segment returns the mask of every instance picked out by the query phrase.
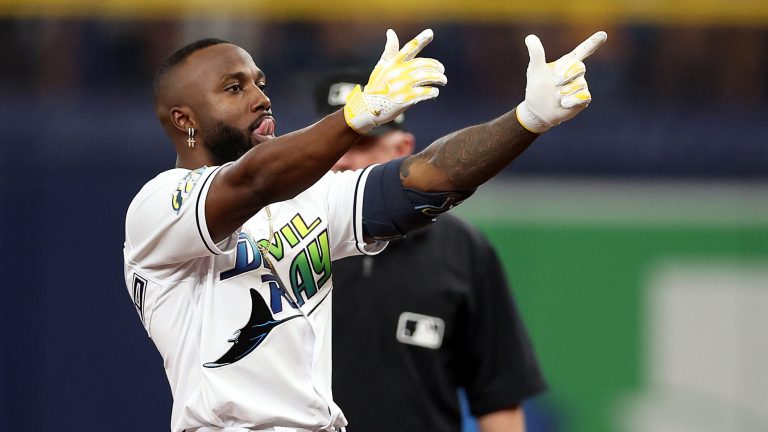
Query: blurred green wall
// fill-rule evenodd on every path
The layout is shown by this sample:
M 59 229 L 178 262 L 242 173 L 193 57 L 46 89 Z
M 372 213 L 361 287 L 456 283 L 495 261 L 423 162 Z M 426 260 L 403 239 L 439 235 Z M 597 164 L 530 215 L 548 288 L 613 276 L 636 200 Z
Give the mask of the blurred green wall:
M 581 184 L 578 188 L 554 184 L 538 190 L 536 195 L 523 192 L 526 186 L 536 188 L 535 182 L 517 186 L 514 179 L 480 192 L 464 204 L 460 213 L 481 229 L 498 249 L 551 389 L 542 401 L 544 405 L 553 408 L 567 432 L 604 432 L 622 430 L 616 417 L 622 398 L 629 394 L 642 392 L 645 365 L 644 338 L 648 283 L 654 270 L 662 263 L 672 261 L 768 262 L 768 218 L 761 204 L 751 205 L 764 191 L 734 186 L 709 194 L 703 184 L 699 194 L 688 192 L 697 188 L 695 183 L 678 190 L 674 184 L 658 189 L 651 184 L 630 187 Z M 635 203 L 637 210 L 616 207 L 617 200 Z M 696 214 L 706 206 L 710 214 Z M 641 210 L 647 214 L 634 217 Z

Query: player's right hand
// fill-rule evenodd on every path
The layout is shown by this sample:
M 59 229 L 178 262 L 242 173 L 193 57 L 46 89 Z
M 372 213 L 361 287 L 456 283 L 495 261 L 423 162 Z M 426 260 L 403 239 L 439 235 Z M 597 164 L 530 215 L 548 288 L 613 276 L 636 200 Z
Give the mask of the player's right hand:
M 527 36 L 525 40 L 529 53 L 530 60 L 527 72 L 527 83 L 525 100 L 517 106 L 516 113 L 519 122 L 528 130 L 535 133 L 542 133 L 554 126 L 574 117 L 590 103 L 591 97 L 584 75 L 586 70 L 583 60 L 596 51 L 607 40 L 607 34 L 603 31 L 599 31 L 583 42 L 572 51 L 554 62 L 546 63 L 544 49 L 538 37 L 534 35 Z
M 358 84 L 348 97 L 343 111 L 348 125 L 361 134 L 368 132 L 371 128 L 391 121 L 408 108 L 421 101 L 438 97 L 439 90 L 434 86 L 447 84 L 443 65 L 435 59 L 416 57 L 423 48 L 433 40 L 433 31 L 426 29 L 400 49 L 398 39 L 394 31 L 390 29 L 386 32 L 387 40 L 384 51 L 373 71 L 366 86 L 362 90 Z

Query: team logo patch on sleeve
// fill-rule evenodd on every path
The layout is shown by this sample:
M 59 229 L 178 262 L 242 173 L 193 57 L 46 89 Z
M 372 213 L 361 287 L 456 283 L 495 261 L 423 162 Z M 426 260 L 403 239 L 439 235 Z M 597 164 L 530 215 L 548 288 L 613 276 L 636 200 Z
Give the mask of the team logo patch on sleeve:
M 171 204 L 174 211 L 179 212 L 183 203 L 184 203 L 194 189 L 196 184 L 202 175 L 206 168 L 205 166 L 192 171 L 190 171 L 179 183 L 171 198 Z

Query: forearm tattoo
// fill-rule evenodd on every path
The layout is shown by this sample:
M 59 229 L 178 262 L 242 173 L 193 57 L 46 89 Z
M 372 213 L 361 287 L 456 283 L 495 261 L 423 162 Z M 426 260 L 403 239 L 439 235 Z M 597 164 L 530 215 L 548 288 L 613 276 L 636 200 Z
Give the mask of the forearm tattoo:
M 488 180 L 510 163 L 530 145 L 539 136 L 522 128 L 516 118 L 513 110 L 488 123 L 469 127 L 445 136 L 437 140 L 422 152 L 404 161 L 401 167 L 401 177 L 407 178 L 414 164 L 429 164 L 447 178 L 454 190 L 471 190 Z

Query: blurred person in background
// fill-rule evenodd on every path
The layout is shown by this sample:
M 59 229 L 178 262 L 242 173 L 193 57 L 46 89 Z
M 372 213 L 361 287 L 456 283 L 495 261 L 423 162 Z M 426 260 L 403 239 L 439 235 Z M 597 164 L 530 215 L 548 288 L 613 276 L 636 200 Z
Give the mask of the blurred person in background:
M 496 252 L 482 234 L 453 215 L 445 214 L 435 222 L 393 243 L 377 257 L 350 257 L 334 263 L 333 346 L 333 396 L 351 422 L 350 432 L 369 432 L 395 430 L 460 432 L 462 428 L 459 390 L 464 388 L 471 412 L 476 417 L 481 432 L 521 432 L 526 430 L 521 402 L 543 391 L 545 384 L 527 333 L 512 297 Z M 405 129 L 404 112 L 393 121 L 375 128 L 357 142 L 334 166 L 334 171 L 355 170 L 413 155 L 416 137 Z M 341 108 L 356 84 L 365 83 L 368 76 L 361 70 L 347 70 L 332 74 L 317 84 L 315 94 L 317 113 L 323 117 Z
M 126 214 L 124 256 L 126 285 L 144 327 L 161 353 L 173 396 L 172 431 L 342 431 L 347 421 L 331 395 L 331 261 L 355 254 L 377 254 L 392 240 L 423 226 L 471 195 L 477 187 L 506 167 L 543 132 L 579 114 L 590 102 L 583 61 L 607 39 L 600 31 L 548 66 L 540 40 L 532 35 L 526 38 L 530 57 L 525 100 L 493 121 L 461 130 L 440 139 L 416 155 L 357 171 L 325 173 L 368 130 L 390 121 L 417 102 L 438 96 L 437 86 L 447 82 L 439 61 L 416 56 L 433 38 L 428 29 L 401 48 L 396 34 L 389 30 L 385 50 L 364 87 L 355 87 L 347 98 L 344 108 L 301 130 L 277 137 L 270 99 L 265 95 L 266 76 L 244 49 L 223 40 L 203 39 L 179 49 L 160 66 L 155 81 L 155 112 L 177 151 L 176 168 L 160 173 L 138 192 Z

